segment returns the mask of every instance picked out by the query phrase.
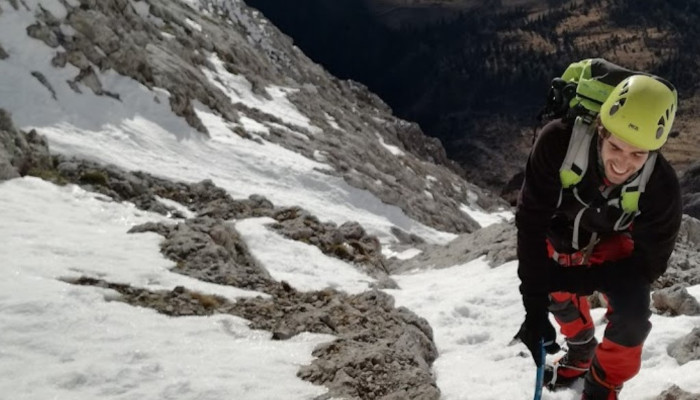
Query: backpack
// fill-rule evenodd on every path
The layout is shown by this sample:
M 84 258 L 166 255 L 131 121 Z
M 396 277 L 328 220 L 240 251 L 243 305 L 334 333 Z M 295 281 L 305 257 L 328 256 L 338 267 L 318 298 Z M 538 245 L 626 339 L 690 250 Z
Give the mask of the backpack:
M 572 135 L 566 155 L 559 172 L 562 190 L 572 190 L 575 196 L 580 199 L 577 193 L 576 185 L 583 179 L 588 167 L 590 144 L 597 134 L 594 123 L 602 105 L 614 88 L 627 77 L 637 74 L 648 74 L 627 69 L 601 58 L 593 58 L 571 63 L 561 76 L 553 79 L 550 86 L 545 107 L 537 116 L 540 124 L 558 118 L 573 121 Z M 622 231 L 628 229 L 639 212 L 638 202 L 655 165 L 657 153 L 652 152 L 642 169 L 633 179 L 622 186 L 619 197 L 609 198 L 608 203 L 623 210 L 622 215 L 615 224 L 615 230 Z M 572 241 L 573 248 L 580 248 L 577 233 Z M 607 198 L 613 188 L 605 190 L 602 194 Z M 579 199 L 585 207 L 590 206 Z M 560 193 L 560 204 L 563 197 Z M 575 233 L 579 230 L 575 226 Z
M 553 79 L 548 94 L 546 104 L 537 117 L 540 123 L 554 119 L 561 118 L 573 120 L 580 115 L 594 119 L 600 110 L 602 104 L 616 86 L 623 80 L 631 75 L 647 73 L 630 70 L 601 58 L 593 58 L 571 63 L 561 76 Z

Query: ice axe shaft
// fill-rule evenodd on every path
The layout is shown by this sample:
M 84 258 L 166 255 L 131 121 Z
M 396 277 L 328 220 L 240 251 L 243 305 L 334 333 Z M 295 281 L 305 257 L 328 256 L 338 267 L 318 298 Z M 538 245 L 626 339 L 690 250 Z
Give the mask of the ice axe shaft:
M 539 342 L 539 350 L 540 362 L 537 368 L 536 375 L 535 389 L 534 396 L 534 400 L 541 400 L 542 392 L 543 388 L 544 372 L 545 361 L 546 355 L 544 345 L 544 340 L 542 337 Z

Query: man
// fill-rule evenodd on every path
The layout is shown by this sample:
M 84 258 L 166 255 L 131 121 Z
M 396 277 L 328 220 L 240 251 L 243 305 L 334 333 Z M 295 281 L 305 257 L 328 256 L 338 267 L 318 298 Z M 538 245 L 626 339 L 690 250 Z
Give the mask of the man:
M 623 383 L 637 374 L 640 368 L 642 346 L 650 330 L 650 285 L 665 271 L 680 226 L 682 211 L 679 184 L 674 170 L 658 151 L 668 139 L 677 107 L 677 93 L 669 83 L 647 75 L 633 75 L 616 86 L 602 106 L 597 119 L 592 122 L 590 140 L 582 147 L 588 161 L 583 171 L 573 171 L 584 176 L 574 186 L 563 188 L 564 177 L 571 173 L 563 166 L 575 124 L 571 121 L 555 120 L 544 127 L 529 157 L 516 215 L 520 286 L 526 313 L 525 321 L 517 335 L 529 348 L 536 363 L 540 366 L 539 343 L 543 338 L 546 352 L 557 353 L 556 333 L 547 315 L 552 312 L 566 339 L 568 352 L 545 372 L 550 387 L 569 384 L 579 378 L 585 378 L 582 400 L 616 400 Z M 601 344 L 597 343 L 586 296 L 596 290 L 604 294 L 608 303 L 607 324 Z M 642 175 L 646 185 L 639 188 Z

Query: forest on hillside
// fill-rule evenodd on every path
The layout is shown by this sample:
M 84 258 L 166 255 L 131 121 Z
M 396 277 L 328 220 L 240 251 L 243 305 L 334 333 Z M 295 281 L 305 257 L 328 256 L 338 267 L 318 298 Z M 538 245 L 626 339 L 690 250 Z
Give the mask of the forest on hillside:
M 306 0 L 291 2 L 272 0 L 246 0 L 248 4 L 258 9 L 293 40 L 308 55 L 337 76 L 362 82 L 384 99 L 400 117 L 418 122 L 426 134 L 440 138 L 450 157 L 467 168 L 494 139 L 485 137 L 485 131 L 502 130 L 504 135 L 515 135 L 516 127 L 533 126 L 538 109 L 543 106 L 551 79 L 561 74 L 569 63 L 580 59 L 601 56 L 629 68 L 658 74 L 677 84 L 681 97 L 693 95 L 700 78 L 700 0 L 580 0 L 567 2 L 547 1 L 550 7 L 544 12 L 533 13 L 524 8 L 500 10 L 497 2 L 461 13 L 454 18 L 419 27 L 409 26 L 391 29 L 377 22 L 361 0 Z M 505 182 L 484 182 L 497 185 Z

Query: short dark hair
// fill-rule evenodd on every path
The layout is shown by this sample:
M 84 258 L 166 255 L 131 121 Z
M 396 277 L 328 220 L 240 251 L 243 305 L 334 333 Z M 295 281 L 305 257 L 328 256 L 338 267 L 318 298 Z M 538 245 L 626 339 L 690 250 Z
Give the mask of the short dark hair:
M 598 135 L 603 139 L 608 139 L 612 135 L 611 132 L 606 129 L 599 120 L 597 127 Z

